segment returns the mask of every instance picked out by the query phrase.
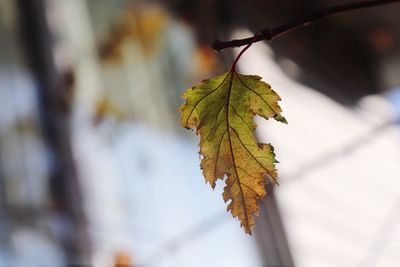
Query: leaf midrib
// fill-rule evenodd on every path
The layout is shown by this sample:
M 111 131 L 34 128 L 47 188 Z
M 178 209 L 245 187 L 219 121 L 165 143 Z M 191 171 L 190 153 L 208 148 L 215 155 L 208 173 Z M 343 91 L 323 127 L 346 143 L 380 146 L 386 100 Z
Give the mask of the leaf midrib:
M 233 83 L 234 77 L 236 73 L 235 71 L 231 71 L 231 79 L 229 85 L 226 103 L 227 103 L 226 108 L 226 124 L 227 128 L 229 145 L 231 153 L 231 156 L 236 176 L 235 182 L 237 182 L 240 190 L 240 194 L 242 199 L 243 204 L 243 208 L 245 215 L 246 223 L 245 228 L 247 228 L 251 234 L 248 216 L 247 211 L 247 209 L 244 195 L 241 183 L 240 182 L 238 173 L 235 160 L 233 149 L 230 132 L 231 128 L 229 122 L 229 107 L 231 106 L 230 101 L 233 85 L 232 87 Z

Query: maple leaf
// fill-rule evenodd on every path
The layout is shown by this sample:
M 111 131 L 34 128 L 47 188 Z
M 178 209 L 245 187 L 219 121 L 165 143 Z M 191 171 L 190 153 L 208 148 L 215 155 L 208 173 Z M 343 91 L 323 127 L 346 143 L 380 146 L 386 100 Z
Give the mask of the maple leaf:
M 226 178 L 226 184 L 224 188 L 223 197 L 225 202 L 229 201 L 228 210 L 239 219 L 246 233 L 251 234 L 252 228 L 254 224 L 253 215 L 258 213 L 257 199 L 265 197 L 266 193 L 265 185 L 268 176 L 273 183 L 277 183 L 277 172 L 275 168 L 275 155 L 271 144 L 261 144 L 257 142 L 254 132 L 256 125 L 253 120 L 255 114 L 262 116 L 266 119 L 273 118 L 278 121 L 286 123 L 285 119 L 281 114 L 281 109 L 277 102 L 281 99 L 259 76 L 243 75 L 238 73 L 233 68 L 229 72 L 211 79 L 203 81 L 201 85 L 195 86 L 187 90 L 182 96 L 187 102 L 180 108 L 181 114 L 181 125 L 188 129 L 197 129 L 196 133 L 200 135 L 199 152 L 202 156 L 201 167 L 206 181 L 214 188 L 217 180 Z

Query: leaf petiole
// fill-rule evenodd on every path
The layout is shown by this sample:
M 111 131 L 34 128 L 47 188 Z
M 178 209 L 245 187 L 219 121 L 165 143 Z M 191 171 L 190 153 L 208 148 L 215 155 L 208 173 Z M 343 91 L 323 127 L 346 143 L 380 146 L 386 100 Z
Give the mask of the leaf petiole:
M 259 34 L 260 33 L 255 33 L 250 43 L 246 45 L 247 46 L 243 48 L 235 59 L 231 67 L 230 72 L 236 72 L 236 68 L 237 62 L 238 62 L 240 58 L 247 49 L 251 47 L 254 42 L 257 38 Z

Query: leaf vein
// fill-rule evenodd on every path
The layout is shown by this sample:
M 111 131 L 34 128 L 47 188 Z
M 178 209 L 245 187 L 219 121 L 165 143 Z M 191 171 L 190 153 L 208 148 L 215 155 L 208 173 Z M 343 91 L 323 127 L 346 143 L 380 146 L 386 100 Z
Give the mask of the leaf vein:
M 238 79 L 241 84 L 248 89 L 258 96 L 269 108 L 271 110 L 276 114 L 278 114 L 278 112 L 276 112 L 264 98 L 259 93 L 255 91 L 243 82 L 239 76 L 238 75 Z
M 221 83 L 214 89 L 209 92 L 200 99 L 193 107 L 191 111 L 188 116 L 187 120 L 186 121 L 186 126 L 194 110 L 200 103 L 201 102 L 210 95 L 214 92 L 218 90 L 218 89 L 222 87 L 220 86 L 225 82 L 229 75 L 227 75 Z

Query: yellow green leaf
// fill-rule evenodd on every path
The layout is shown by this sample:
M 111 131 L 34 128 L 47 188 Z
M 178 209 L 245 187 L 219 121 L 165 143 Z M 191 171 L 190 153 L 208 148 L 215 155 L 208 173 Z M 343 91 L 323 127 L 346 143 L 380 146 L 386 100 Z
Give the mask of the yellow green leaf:
M 254 224 L 253 215 L 258 213 L 257 199 L 265 197 L 266 193 L 265 185 L 268 177 L 273 183 L 277 183 L 277 172 L 275 168 L 275 155 L 271 144 L 261 144 L 257 142 L 254 132 L 256 126 L 253 120 L 255 114 L 266 118 L 273 118 L 286 124 L 285 118 L 281 114 L 281 109 L 278 103 L 280 97 L 258 76 L 243 75 L 232 70 L 222 75 L 208 80 L 187 90 L 182 96 L 187 101 L 181 108 L 181 125 L 188 129 L 196 128 L 196 132 L 200 137 L 199 152 L 202 156 L 201 167 L 206 181 L 214 188 L 217 180 L 226 178 L 223 196 L 225 202 L 229 201 L 228 210 L 239 219 L 246 233 L 251 234 L 252 228 Z

